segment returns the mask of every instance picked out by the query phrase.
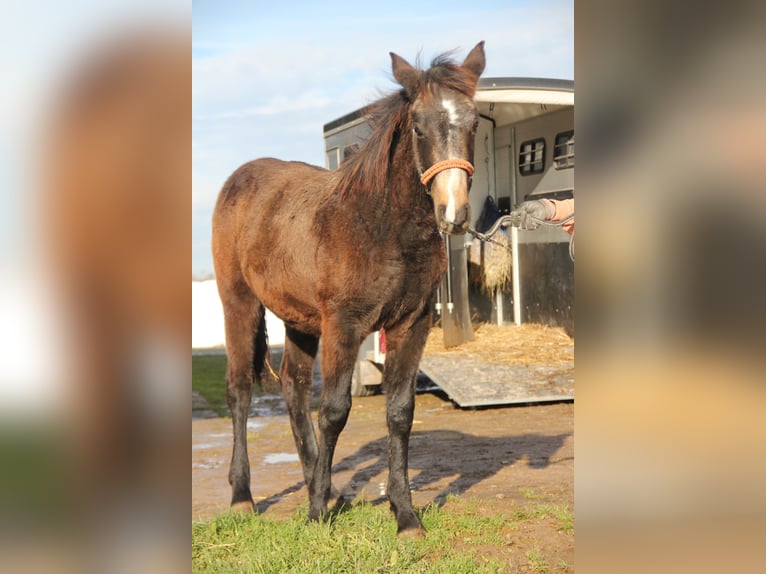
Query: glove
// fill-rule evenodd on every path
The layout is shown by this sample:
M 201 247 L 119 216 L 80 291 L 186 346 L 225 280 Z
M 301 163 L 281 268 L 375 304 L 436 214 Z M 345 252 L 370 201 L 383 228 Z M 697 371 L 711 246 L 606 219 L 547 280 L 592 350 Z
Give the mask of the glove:
M 553 206 L 547 201 L 541 200 L 525 201 L 509 214 L 511 225 L 524 230 L 533 230 L 540 226 L 540 221 L 544 221 L 550 219 L 554 214 Z

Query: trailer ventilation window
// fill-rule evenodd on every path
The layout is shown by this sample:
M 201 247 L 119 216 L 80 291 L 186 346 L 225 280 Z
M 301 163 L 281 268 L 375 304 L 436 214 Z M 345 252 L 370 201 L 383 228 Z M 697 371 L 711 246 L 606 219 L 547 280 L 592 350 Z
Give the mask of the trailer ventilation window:
M 529 175 L 544 172 L 545 141 L 543 137 L 521 143 L 519 155 L 519 171 L 521 175 Z
M 555 169 L 565 169 L 574 167 L 574 131 L 570 130 L 556 135 L 555 140 L 553 161 Z

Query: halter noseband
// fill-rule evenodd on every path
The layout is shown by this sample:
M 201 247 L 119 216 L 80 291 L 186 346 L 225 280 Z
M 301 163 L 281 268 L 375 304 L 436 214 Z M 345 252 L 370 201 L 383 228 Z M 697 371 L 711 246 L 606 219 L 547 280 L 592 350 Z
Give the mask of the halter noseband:
M 443 160 L 436 163 L 422 173 L 420 180 L 423 185 L 427 186 L 431 179 L 438 173 L 447 169 L 457 168 L 462 169 L 468 173 L 469 177 L 473 175 L 474 171 L 474 168 L 472 164 L 466 160 L 460 159 L 450 159 L 446 160 Z

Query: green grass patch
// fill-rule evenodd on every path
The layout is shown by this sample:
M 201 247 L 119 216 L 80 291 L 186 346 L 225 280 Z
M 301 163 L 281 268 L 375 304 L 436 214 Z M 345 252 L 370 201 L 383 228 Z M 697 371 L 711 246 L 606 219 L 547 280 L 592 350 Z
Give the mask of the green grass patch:
M 227 359 L 224 354 L 210 355 L 192 355 L 192 390 L 201 394 L 209 404 L 209 408 L 213 410 L 220 416 L 230 416 L 226 401 L 226 390 L 225 379 Z
M 549 518 L 553 520 L 556 525 L 556 530 L 567 533 L 571 533 L 574 528 L 574 517 L 572 512 L 565 505 L 545 503 L 538 504 L 517 508 L 514 512 L 512 517 L 514 521 L 521 522 L 532 520 L 537 520 Z
M 275 520 L 259 515 L 223 514 L 211 520 L 192 523 L 192 567 L 195 572 L 291 573 L 317 572 L 350 573 L 416 573 L 477 574 L 522 571 L 544 573 L 552 570 L 552 563 L 559 569 L 567 569 L 567 564 L 545 549 L 548 535 L 541 533 L 539 540 L 528 540 L 529 546 L 518 547 L 519 531 L 523 524 L 551 518 L 550 533 L 559 524 L 571 519 L 571 513 L 563 507 L 549 504 L 532 504 L 522 513 L 511 516 L 492 512 L 492 501 L 450 498 L 445 506 L 430 505 L 420 510 L 420 517 L 427 530 L 425 537 L 413 540 L 396 537 L 396 524 L 387 504 L 373 505 L 365 501 L 355 502 L 333 517 L 329 523 L 307 523 L 307 510 L 304 506 L 291 518 Z
M 209 402 L 209 407 L 220 416 L 229 417 L 230 413 L 226 401 L 226 388 L 225 379 L 227 363 L 227 358 L 225 354 L 211 354 L 209 355 L 192 355 L 192 389 L 202 395 Z M 279 370 L 282 356 L 282 351 L 271 351 L 271 362 L 275 370 Z M 254 396 L 261 394 L 261 390 L 254 386 L 253 391 Z
M 505 544 L 498 535 L 504 520 L 501 516 L 481 516 L 468 509 L 444 509 L 431 505 L 422 511 L 421 517 L 428 532 L 424 538 L 413 540 L 400 539 L 396 534 L 396 524 L 387 504 L 375 506 L 359 501 L 335 516 L 329 524 L 307 523 L 305 509 L 285 521 L 274 521 L 259 515 L 244 516 L 228 513 L 206 522 L 195 522 L 192 526 L 192 566 L 194 572 L 299 573 L 307 572 L 368 573 L 423 573 L 468 574 L 505 572 L 507 562 L 496 557 L 488 557 L 480 548 Z
M 520 488 L 519 490 L 525 500 L 529 502 L 527 506 L 520 507 L 515 510 L 513 518 L 519 521 L 550 518 L 555 522 L 557 531 L 568 533 L 572 533 L 574 529 L 574 516 L 572 511 L 565 505 L 545 502 L 546 495 L 539 493 L 532 489 L 528 488 Z
M 545 499 L 545 495 L 541 494 L 537 492 L 533 489 L 524 487 L 519 488 L 520 493 L 525 500 L 532 501 L 537 501 Z
M 541 574 L 549 572 L 550 568 L 545 557 L 541 551 L 535 548 L 527 551 L 526 554 L 528 560 L 528 564 L 531 571 L 537 573 L 541 573 Z

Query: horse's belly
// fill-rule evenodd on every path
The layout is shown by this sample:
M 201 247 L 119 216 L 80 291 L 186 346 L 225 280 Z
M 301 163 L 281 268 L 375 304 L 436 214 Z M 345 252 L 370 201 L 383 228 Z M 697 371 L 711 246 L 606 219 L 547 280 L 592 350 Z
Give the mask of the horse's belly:
M 279 318 L 283 320 L 285 324 L 302 332 L 319 336 L 321 329 L 321 319 L 316 299 L 314 286 L 307 282 L 294 277 L 293 280 L 278 280 L 273 276 L 257 274 L 249 276 L 248 281 L 251 288 L 263 305 Z
M 283 293 L 274 299 L 264 303 L 267 308 L 278 317 L 284 321 L 285 325 L 294 328 L 299 331 L 317 336 L 321 336 L 321 318 L 318 310 L 307 302 L 300 300 L 288 293 Z

